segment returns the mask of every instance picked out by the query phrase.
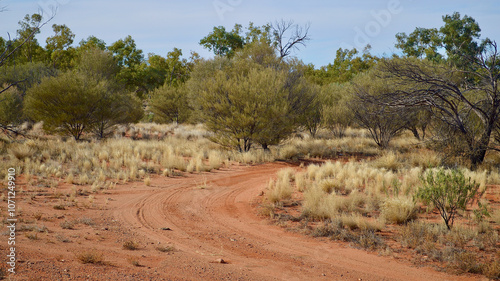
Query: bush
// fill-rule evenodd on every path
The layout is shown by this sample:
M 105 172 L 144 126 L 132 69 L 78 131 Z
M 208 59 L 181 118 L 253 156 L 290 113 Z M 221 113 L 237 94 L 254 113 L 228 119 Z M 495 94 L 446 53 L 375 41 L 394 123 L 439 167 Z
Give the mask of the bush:
M 422 185 L 417 192 L 417 197 L 421 199 L 425 204 L 431 204 L 436 208 L 437 208 L 447 227 L 450 230 L 453 225 L 455 216 L 458 210 L 465 210 L 467 205 L 471 204 L 474 200 L 476 195 L 478 192 L 480 185 L 473 182 L 472 183 L 469 177 L 466 181 L 465 177 L 461 171 L 457 169 L 445 170 L 442 168 L 436 171 L 428 170 L 427 174 L 422 180 Z
M 97 131 L 101 138 L 110 127 L 120 123 L 137 122 L 142 116 L 142 110 L 140 102 L 135 99 L 130 95 L 119 91 L 112 81 L 102 79 L 78 72 L 66 72 L 56 77 L 44 78 L 40 83 L 29 90 L 25 100 L 25 110 L 29 117 L 37 121 L 44 121 L 44 128 L 51 132 L 61 132 L 71 135 L 78 141 L 83 133 L 92 130 Z

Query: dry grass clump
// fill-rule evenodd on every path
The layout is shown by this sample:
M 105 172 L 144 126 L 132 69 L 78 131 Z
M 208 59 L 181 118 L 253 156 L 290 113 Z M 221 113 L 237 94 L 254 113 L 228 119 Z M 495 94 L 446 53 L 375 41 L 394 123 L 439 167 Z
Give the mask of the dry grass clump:
M 157 246 L 155 249 L 160 252 L 169 253 L 175 251 L 175 247 L 171 246 Z
M 289 179 L 285 177 L 281 177 L 276 180 L 270 180 L 268 184 L 268 190 L 266 193 L 266 197 L 269 202 L 276 204 L 282 201 L 290 199 L 293 192 L 292 186 L 291 185 Z
M 75 228 L 77 222 L 75 221 L 69 221 L 65 220 L 65 221 L 60 223 L 61 228 L 64 229 L 71 229 L 71 230 Z
M 384 152 L 381 156 L 377 158 L 372 162 L 372 166 L 376 168 L 383 168 L 394 171 L 398 171 L 403 165 L 404 164 L 400 162 L 401 155 L 392 151 L 388 150 L 390 151 L 384 151 Z
M 124 242 L 122 246 L 124 248 L 122 249 L 131 250 L 135 250 L 139 249 L 139 243 L 135 241 L 131 240 L 128 240 Z
M 401 155 L 405 160 L 405 161 L 409 167 L 415 167 L 426 168 L 437 167 L 441 165 L 443 161 L 440 155 L 436 152 L 432 150 L 424 149 L 420 149 L 417 151 L 412 151 Z
M 104 264 L 104 256 L 102 253 L 98 252 L 95 250 L 87 250 L 76 254 L 76 258 L 81 262 L 84 264 Z
M 352 214 L 341 214 L 339 217 L 340 222 L 341 220 L 342 225 L 347 227 L 352 230 L 359 229 L 365 231 L 371 231 L 371 232 L 383 230 L 381 229 L 385 226 L 382 222 L 364 217 L 359 214 L 354 214 L 350 213 Z
M 268 152 L 261 149 L 253 149 L 253 150 L 246 152 L 242 152 L 232 151 L 228 153 L 228 157 L 233 161 L 245 164 L 256 164 L 260 163 L 271 162 L 275 160 L 275 153 L 271 152 Z
M 386 198 L 381 205 L 381 210 L 380 217 L 384 219 L 386 222 L 399 224 L 403 224 L 416 218 L 417 212 L 417 208 L 413 198 L 405 197 L 395 197 L 391 198 Z

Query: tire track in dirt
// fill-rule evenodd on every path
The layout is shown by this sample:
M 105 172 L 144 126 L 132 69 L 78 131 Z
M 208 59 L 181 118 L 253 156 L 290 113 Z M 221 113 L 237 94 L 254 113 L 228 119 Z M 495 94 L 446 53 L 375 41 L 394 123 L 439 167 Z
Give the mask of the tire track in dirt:
M 258 217 L 254 206 L 260 192 L 265 189 L 269 180 L 278 170 L 289 166 L 280 162 L 256 166 L 240 167 L 229 170 L 180 178 L 166 179 L 164 186 L 144 194 L 131 194 L 121 200 L 120 205 L 114 212 L 115 217 L 126 226 L 134 229 L 147 238 L 162 243 L 173 243 L 180 251 L 179 255 L 187 255 L 192 259 L 209 263 L 218 258 L 226 260 L 230 263 L 221 265 L 222 271 L 233 272 L 246 272 L 251 280 L 415 280 L 475 280 L 465 276 L 453 276 L 434 271 L 429 268 L 416 268 L 408 264 L 398 262 L 391 258 L 383 257 L 346 247 L 339 243 L 307 237 L 296 233 L 288 232 Z M 172 230 L 161 230 L 167 227 Z M 214 276 L 214 280 L 222 277 Z M 199 188 L 201 182 L 204 188 Z

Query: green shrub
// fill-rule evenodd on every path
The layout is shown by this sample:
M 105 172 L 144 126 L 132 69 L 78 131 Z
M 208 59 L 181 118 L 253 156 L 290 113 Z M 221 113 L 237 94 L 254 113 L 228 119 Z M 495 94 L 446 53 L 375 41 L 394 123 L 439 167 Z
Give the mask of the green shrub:
M 442 168 L 436 171 L 432 170 L 428 170 L 426 175 L 422 179 L 422 185 L 417 192 L 417 197 L 422 200 L 425 204 L 430 204 L 435 208 L 437 208 L 447 227 L 450 230 L 453 225 L 454 219 L 458 210 L 465 210 L 467 205 L 471 204 L 474 200 L 476 195 L 478 192 L 480 185 L 473 182 L 472 183 L 470 178 L 466 179 L 462 172 L 458 169 L 444 170 Z

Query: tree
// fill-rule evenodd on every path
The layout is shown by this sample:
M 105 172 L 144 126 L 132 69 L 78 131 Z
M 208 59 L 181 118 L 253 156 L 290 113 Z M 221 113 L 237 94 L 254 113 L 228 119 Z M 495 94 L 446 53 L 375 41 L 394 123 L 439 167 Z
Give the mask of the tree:
M 474 19 L 466 15 L 461 18 L 460 13 L 456 12 L 451 15 L 443 16 L 444 26 L 440 28 L 440 32 L 442 35 L 442 39 L 443 45 L 447 53 L 449 61 L 454 62 L 457 66 L 462 67 L 469 63 L 469 58 L 477 55 L 479 50 L 479 44 L 475 41 L 479 39 L 481 29 Z
M 352 85 L 349 83 L 337 84 L 339 83 L 333 83 L 328 85 L 323 86 L 321 90 L 322 110 L 323 117 L 322 115 L 323 126 L 330 130 L 336 138 L 340 138 L 344 137 L 346 128 L 353 124 L 354 116 L 353 111 L 348 107 L 353 97 L 353 92 Z
M 61 68 L 65 69 L 69 67 L 72 59 L 74 55 L 75 51 L 71 46 L 73 42 L 75 35 L 66 25 L 61 25 L 53 24 L 52 27 L 55 35 L 51 36 L 46 39 L 46 48 L 50 55 L 50 58 L 55 68 Z
M 298 25 L 294 24 L 292 20 L 288 21 L 283 20 L 277 21 L 271 26 L 273 32 L 274 38 L 274 43 L 277 50 L 280 58 L 284 58 L 290 55 L 293 50 L 298 50 L 300 46 L 306 47 L 306 42 L 310 40 L 308 35 L 309 29 L 309 25 L 302 27 Z M 288 37 L 286 33 L 290 33 Z
M 50 132 L 64 132 L 69 134 L 75 138 L 75 140 L 79 140 L 84 132 L 89 130 L 92 125 L 95 121 L 93 115 L 106 92 L 107 85 L 81 73 L 67 72 L 53 78 L 44 78 L 40 84 L 30 89 L 25 102 L 25 108 L 29 117 L 36 121 L 44 121 L 44 129 Z
M 84 73 L 88 76 L 93 76 L 97 79 L 102 80 L 114 80 L 120 69 L 118 65 L 111 52 L 97 48 L 92 48 L 88 47 L 90 48 L 84 50 L 80 50 L 79 54 L 75 61 L 74 69 L 78 70 L 80 72 Z
M 94 121 L 90 129 L 99 139 L 105 138 L 111 134 L 115 126 L 121 124 L 126 124 L 139 122 L 142 119 L 144 112 L 142 108 L 142 102 L 135 96 L 130 93 L 123 91 L 117 91 L 114 89 L 110 89 L 104 97 L 102 98 L 93 114 Z
M 86 40 L 82 39 L 79 43 L 78 49 L 81 50 L 94 49 L 98 48 L 97 49 L 105 50 L 106 48 L 106 44 L 103 40 L 91 35 Z
M 276 144 L 291 134 L 301 123 L 303 115 L 313 99 L 312 95 L 301 70 L 303 66 L 295 62 L 286 63 L 281 61 L 276 55 L 272 47 L 264 43 L 255 42 L 246 46 L 241 51 L 236 53 L 233 58 L 221 57 L 198 63 L 191 74 L 191 78 L 188 83 L 190 94 L 189 98 L 197 112 L 197 119 L 204 122 L 209 129 L 215 133 L 214 140 L 224 145 L 234 147 L 242 151 L 249 151 L 254 143 L 258 143 L 266 150 L 272 145 Z
M 224 145 L 235 147 L 240 151 L 249 151 L 253 142 L 274 136 L 268 134 L 275 130 L 269 126 L 270 120 L 278 120 L 285 122 L 284 118 L 288 109 L 286 103 L 286 93 L 283 87 L 285 75 L 269 68 L 261 70 L 254 69 L 250 70 L 248 74 L 239 74 L 228 77 L 227 73 L 223 71 L 217 71 L 212 78 L 206 82 L 203 89 L 197 92 L 202 116 L 208 129 L 216 133 L 215 140 Z
M 40 29 L 43 24 L 42 21 L 42 15 L 36 13 L 32 15 L 27 14 L 22 21 L 19 21 L 20 29 L 17 30 L 18 37 L 14 43 L 14 49 L 19 48 L 19 58 L 21 62 L 32 62 L 34 57 L 40 56 L 43 51 L 39 45 L 37 40 L 35 36 L 40 33 Z
M 336 52 L 336 56 L 332 65 L 332 63 L 318 69 L 314 69 L 314 66 L 311 66 L 307 73 L 307 77 L 316 84 L 323 85 L 330 83 L 342 83 L 351 81 L 355 75 L 366 71 L 375 66 L 378 59 L 370 54 L 371 45 L 367 45 L 364 49 L 362 55 L 355 48 L 351 50 L 339 48 Z
M 2 43 L 0 57 L 0 68 L 10 65 L 14 65 L 18 62 L 22 63 L 31 60 L 33 49 L 37 50 L 40 48 L 36 40 L 35 35 L 39 33 L 39 31 L 47 22 L 51 20 L 53 16 L 43 23 L 40 14 L 33 14 L 32 16 L 26 15 L 24 21 L 20 21 L 21 29 L 17 30 L 18 38 L 14 40 L 7 40 L 1 39 L 0 43 Z M 3 84 L 4 88 L 0 88 L 0 94 L 19 83 L 23 81 L 19 80 L 18 81 L 14 81 L 8 84 Z M 23 53 L 27 59 L 22 61 Z
M 127 87 L 127 90 L 136 92 L 139 97 L 143 97 L 148 90 L 144 83 L 140 66 L 144 58 L 142 50 L 138 49 L 133 39 L 130 35 L 122 39 L 118 40 L 108 47 L 108 50 L 112 52 L 118 64 L 121 69 L 117 79 Z
M 409 57 L 426 58 L 430 60 L 439 61 L 443 59 L 443 57 L 439 52 L 443 42 L 442 41 L 441 35 L 437 29 L 433 28 L 429 29 L 425 28 L 416 28 L 409 36 L 404 33 L 400 33 L 396 34 L 396 38 L 398 43 L 394 46 L 402 50 L 403 54 Z
M 447 229 L 450 230 L 453 225 L 455 216 L 458 210 L 466 210 L 467 205 L 472 204 L 476 198 L 480 185 L 473 182 L 472 183 L 470 178 L 466 179 L 462 172 L 457 169 L 449 170 L 445 170 L 441 168 L 435 172 L 429 169 L 421 180 L 423 185 L 418 190 L 416 196 L 422 200 L 426 204 L 432 204 L 433 208 L 437 208 L 446 225 Z
M 205 37 L 200 40 L 199 44 L 211 51 L 213 51 L 215 55 L 222 56 L 226 56 L 231 57 L 235 52 L 237 50 L 242 48 L 244 44 L 244 38 L 240 35 L 242 27 L 240 24 L 235 24 L 234 29 L 228 32 L 223 26 L 214 27 L 212 32 Z
M 12 87 L 3 93 L 0 99 L 0 128 L 3 132 L 7 134 L 17 135 L 19 132 L 16 127 L 18 125 L 23 121 L 23 116 L 22 97 L 17 88 Z
M 132 68 L 138 66 L 143 60 L 143 54 L 142 50 L 136 48 L 136 44 L 134 39 L 130 35 L 115 42 L 107 48 L 114 54 L 114 56 L 117 61 L 119 66 L 122 67 Z
M 66 133 L 79 140 L 84 132 L 99 131 L 100 137 L 104 136 L 108 128 L 118 123 L 137 121 L 140 103 L 134 101 L 129 95 L 116 91 L 116 87 L 111 80 L 101 79 L 97 76 L 75 71 L 68 71 L 56 77 L 44 78 L 40 83 L 29 90 L 25 102 L 25 110 L 29 117 L 36 121 L 43 121 L 45 129 L 51 132 Z
M 387 104 L 404 108 L 419 106 L 426 106 L 432 110 L 433 116 L 447 126 L 449 130 L 460 136 L 468 149 L 466 152 L 473 168 L 483 162 L 487 150 L 497 148 L 490 146 L 490 140 L 493 132 L 498 123 L 500 108 L 500 94 L 498 90 L 498 83 L 500 76 L 500 67 L 499 54 L 496 43 L 485 39 L 479 47 L 479 53 L 473 56 L 464 54 L 464 58 L 471 67 L 463 68 L 448 64 L 444 64 L 408 59 L 399 59 L 385 60 L 382 64 L 382 70 L 386 72 L 391 79 L 397 78 L 397 83 L 401 88 L 386 95 Z
M 377 68 L 370 71 L 356 76 L 353 82 L 353 86 L 354 98 L 349 102 L 349 107 L 354 114 L 354 118 L 359 125 L 367 129 L 378 146 L 382 148 L 387 148 L 391 139 L 407 127 L 408 122 L 408 113 L 400 108 L 391 106 L 383 103 L 383 99 L 390 93 L 394 92 L 395 88 L 392 83 L 376 76 Z
M 302 82 L 307 85 L 307 89 L 305 90 L 312 98 L 303 115 L 301 124 L 302 123 L 313 138 L 316 137 L 316 134 L 323 122 L 323 109 L 322 105 L 323 102 L 321 94 L 320 95 L 321 88 L 320 86 L 307 82 Z
M 189 118 L 191 113 L 191 109 L 188 102 L 188 97 L 187 88 L 184 86 L 174 87 L 167 84 L 155 90 L 149 103 L 150 110 L 154 114 L 153 121 L 161 123 L 168 123 L 172 122 L 181 123 L 186 122 Z
M 104 93 L 93 114 L 93 123 L 89 130 L 93 132 L 98 138 L 104 138 L 108 136 L 116 125 L 138 122 L 143 117 L 142 103 L 119 85 L 116 81 L 116 76 L 119 72 L 119 68 L 111 53 L 111 52 L 97 48 L 90 48 L 80 54 L 80 56 L 77 60 L 76 70 L 88 77 L 92 77 L 98 81 L 104 82 L 107 86 L 106 93 Z
M 444 49 L 446 53 L 448 61 L 460 67 L 464 67 L 467 59 L 464 62 L 464 56 L 467 57 L 475 56 L 478 52 L 478 45 L 477 41 L 479 38 L 481 29 L 474 19 L 466 15 L 461 17 L 460 13 L 456 12 L 451 15 L 446 15 L 442 17 L 444 24 L 441 28 L 421 28 L 417 27 L 409 36 L 404 33 L 396 34 L 397 43 L 396 47 L 402 50 L 405 55 L 409 57 L 426 58 L 430 60 L 438 62 L 445 59 L 440 52 Z

